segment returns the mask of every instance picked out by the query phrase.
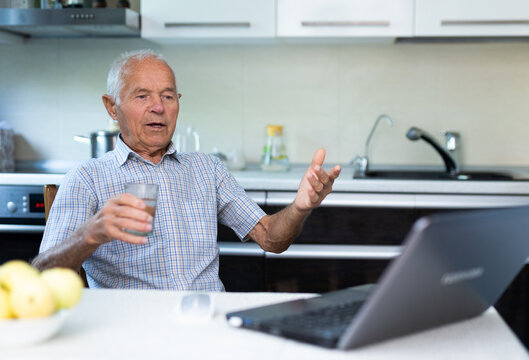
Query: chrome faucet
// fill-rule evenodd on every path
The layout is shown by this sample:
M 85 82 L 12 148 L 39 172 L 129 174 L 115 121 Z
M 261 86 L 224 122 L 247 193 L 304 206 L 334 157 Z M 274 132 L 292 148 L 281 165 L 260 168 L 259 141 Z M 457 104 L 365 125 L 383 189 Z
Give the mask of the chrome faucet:
M 385 114 L 381 114 L 376 120 L 367 138 L 364 149 L 364 156 L 361 157 L 357 155 L 351 162 L 354 172 L 353 177 L 360 177 L 365 175 L 368 169 L 368 157 L 369 145 L 372 137 L 377 127 L 380 120 L 385 119 L 388 125 L 392 126 L 393 123 L 391 118 Z
M 406 137 L 411 140 L 414 141 L 421 139 L 425 141 L 431 145 L 439 154 L 442 158 L 445 166 L 445 170 L 447 174 L 453 176 L 458 174 L 459 170 L 458 164 L 449 152 L 443 148 L 428 134 L 424 131 L 420 129 L 415 127 L 411 127 L 407 132 Z M 454 143 L 455 145 L 455 138 Z
M 445 136 L 445 147 L 448 152 L 452 157 L 460 169 L 461 163 L 461 149 L 460 151 L 461 146 L 460 133 L 453 131 L 446 131 L 442 134 Z

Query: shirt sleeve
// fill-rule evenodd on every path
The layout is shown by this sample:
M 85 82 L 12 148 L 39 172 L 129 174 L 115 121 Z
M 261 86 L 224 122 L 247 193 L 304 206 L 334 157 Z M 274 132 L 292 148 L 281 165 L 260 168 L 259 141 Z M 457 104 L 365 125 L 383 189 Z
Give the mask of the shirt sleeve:
M 222 224 L 231 228 L 242 241 L 248 241 L 247 235 L 252 230 L 262 217 L 266 214 L 253 199 L 250 198 L 221 161 L 215 158 L 215 165 L 217 193 L 217 205 L 218 221 Z
M 74 169 L 67 173 L 63 181 L 60 185 L 49 214 L 39 252 L 41 253 L 53 247 L 66 240 L 82 225 L 94 214 L 97 208 L 97 199 L 87 183 L 80 174 L 79 169 Z

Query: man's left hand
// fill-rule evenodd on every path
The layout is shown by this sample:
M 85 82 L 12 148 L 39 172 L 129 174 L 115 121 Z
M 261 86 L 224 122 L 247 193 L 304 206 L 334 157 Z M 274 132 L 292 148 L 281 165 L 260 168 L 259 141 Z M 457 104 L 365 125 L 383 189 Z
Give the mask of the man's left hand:
M 341 170 L 341 166 L 337 165 L 327 172 L 323 168 L 323 164 L 325 157 L 325 149 L 319 149 L 315 154 L 310 165 L 302 179 L 293 205 L 298 211 L 307 212 L 320 205 L 324 198 L 331 192 L 334 181 L 339 175 Z

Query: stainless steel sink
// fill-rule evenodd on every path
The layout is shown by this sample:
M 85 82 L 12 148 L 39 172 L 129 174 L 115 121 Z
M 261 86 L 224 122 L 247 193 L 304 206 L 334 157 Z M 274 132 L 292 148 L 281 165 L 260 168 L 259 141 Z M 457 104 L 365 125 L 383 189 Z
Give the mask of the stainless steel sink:
M 372 171 L 368 171 L 362 176 L 354 177 L 357 179 L 384 179 L 388 180 L 392 179 L 399 180 L 448 180 L 463 181 L 467 180 L 486 181 L 503 181 L 514 180 L 514 177 L 510 174 L 505 172 L 483 171 L 464 171 L 456 175 L 451 175 L 441 171 L 411 170 L 376 170 Z

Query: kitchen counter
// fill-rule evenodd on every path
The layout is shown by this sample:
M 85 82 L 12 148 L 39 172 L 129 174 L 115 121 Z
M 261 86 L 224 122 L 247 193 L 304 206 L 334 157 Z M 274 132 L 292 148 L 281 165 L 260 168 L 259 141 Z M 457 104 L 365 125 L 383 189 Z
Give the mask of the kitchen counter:
M 509 195 L 529 195 L 529 169 L 514 168 L 513 171 L 520 180 L 496 181 L 448 180 L 387 180 L 353 179 L 353 168 L 344 165 L 341 175 L 335 182 L 333 188 L 334 192 L 377 193 L 449 194 L 486 194 Z M 249 166 L 249 170 L 231 172 L 237 180 L 246 190 L 269 191 L 296 191 L 300 181 L 308 165 L 296 165 L 286 172 L 278 173 L 261 171 L 256 165 Z M 66 171 L 62 169 L 55 170 L 47 168 L 45 173 L 38 171 L 32 172 L 28 170 L 14 173 L 0 173 L 0 185 L 31 185 L 60 184 Z
M 330 350 L 253 331 L 229 327 L 225 318 L 225 313 L 245 308 L 310 296 L 309 294 L 275 293 L 212 293 L 215 302 L 216 312 L 212 320 L 189 322 L 178 317 L 176 306 L 183 293 L 168 291 L 138 290 L 103 290 L 85 289 L 81 302 L 73 311 L 58 334 L 44 343 L 32 346 L 1 349 L 2 358 L 9 359 L 138 359 L 284 359 L 391 359 L 459 359 L 464 360 L 481 359 L 529 359 L 526 350 L 502 320 L 494 308 L 490 308 L 485 314 L 473 319 L 412 335 L 349 351 Z
M 335 182 L 332 191 L 339 192 L 390 193 L 429 193 L 440 194 L 444 193 L 451 194 L 512 194 L 529 195 L 529 181 L 525 180 L 495 181 L 449 180 L 389 180 L 367 179 L 353 179 L 353 169 L 349 167 L 343 167 L 340 176 Z M 281 173 L 264 172 L 260 170 L 233 171 L 233 174 L 239 183 L 248 190 L 283 191 L 296 191 L 300 181 L 306 170 L 306 167 L 294 167 L 287 172 Z M 529 179 L 529 171 L 526 178 Z

